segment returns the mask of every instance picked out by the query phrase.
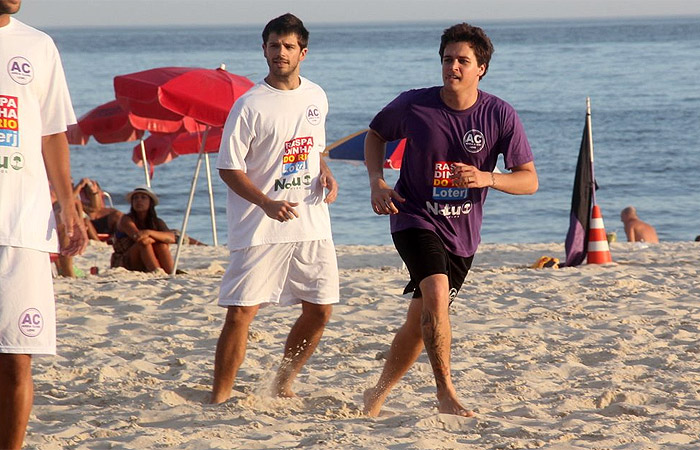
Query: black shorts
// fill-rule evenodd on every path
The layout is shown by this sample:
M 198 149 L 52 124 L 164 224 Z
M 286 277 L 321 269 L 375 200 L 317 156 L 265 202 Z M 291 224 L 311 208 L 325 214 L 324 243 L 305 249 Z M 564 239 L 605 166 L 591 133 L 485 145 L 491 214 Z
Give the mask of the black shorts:
M 451 303 L 461 288 L 471 266 L 474 256 L 464 257 L 453 254 L 448 251 L 439 236 L 433 231 L 423 229 L 411 228 L 393 233 L 392 238 L 397 251 L 408 268 L 411 278 L 405 289 L 404 294 L 413 292 L 413 298 L 421 298 L 422 294 L 419 287 L 419 283 L 429 276 L 437 274 L 444 274 L 448 276 L 450 290 L 449 294 Z

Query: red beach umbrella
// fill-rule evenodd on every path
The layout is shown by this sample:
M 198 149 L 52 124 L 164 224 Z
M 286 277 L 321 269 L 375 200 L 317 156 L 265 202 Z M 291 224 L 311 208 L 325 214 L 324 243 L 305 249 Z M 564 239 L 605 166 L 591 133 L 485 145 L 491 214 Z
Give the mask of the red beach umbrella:
M 187 117 L 182 117 L 179 119 L 173 120 L 159 119 L 139 116 L 131 113 L 129 115 L 129 121 L 135 129 L 148 131 L 154 133 L 176 133 L 184 130 L 189 132 L 196 131 L 203 131 L 207 126 L 198 124 L 194 119 Z
M 165 134 L 151 134 L 148 138 L 143 141 L 143 150 L 141 145 L 137 145 L 133 148 L 132 161 L 139 166 L 143 165 L 144 154 L 147 162 L 151 169 L 155 166 L 170 162 L 178 156 L 172 149 L 171 144 L 172 139 L 171 135 Z
M 145 131 L 161 133 L 173 133 L 181 130 L 194 131 L 203 131 L 206 127 L 197 123 L 194 119 L 187 117 L 182 117 L 170 120 L 139 116 L 125 110 L 118 101 L 114 100 L 98 106 L 89 111 L 78 119 L 77 128 L 73 126 L 69 132 L 69 137 L 74 145 L 85 145 L 91 135 L 101 144 L 108 144 L 120 142 L 126 142 L 141 139 Z
M 179 67 L 162 67 L 114 77 L 115 95 L 120 104 L 134 114 L 141 116 L 159 118 L 171 120 L 184 116 L 190 117 L 198 122 L 214 127 L 222 127 L 235 100 L 254 85 L 248 78 L 228 72 L 224 68 L 214 69 Z
M 199 153 L 203 139 L 202 133 L 184 131 L 179 133 L 163 134 L 153 134 L 144 140 L 145 153 L 148 163 L 154 166 L 169 162 L 181 155 Z M 214 153 L 218 152 L 222 133 L 222 128 L 214 128 L 209 131 L 206 141 L 204 153 Z M 136 145 L 133 150 L 132 161 L 140 166 L 143 161 L 141 145 Z
M 207 127 L 197 123 L 194 119 L 187 117 L 181 117 L 170 120 L 138 116 L 126 111 L 115 99 L 95 107 L 80 117 L 77 124 L 70 126 L 67 132 L 69 143 L 75 145 L 86 145 L 91 135 L 96 141 L 102 144 L 109 144 L 143 139 L 144 131 L 149 131 L 153 133 L 173 133 L 181 131 L 202 131 Z M 149 171 L 146 163 L 145 170 L 146 183 L 150 185 Z M 143 161 L 143 156 L 138 160 Z
M 172 148 L 175 153 L 179 155 L 192 154 L 200 152 L 203 138 L 203 133 L 181 133 L 172 138 Z M 223 128 L 216 127 L 218 128 L 211 128 L 206 138 L 204 153 L 218 153 L 222 135 Z
M 327 147 L 324 152 L 332 159 L 351 161 L 364 161 L 364 142 L 368 130 L 365 129 L 340 139 L 334 142 Z M 383 168 L 400 169 L 406 141 L 405 139 L 389 142 L 386 144 L 386 159 Z
M 134 127 L 130 122 L 128 113 L 115 100 L 103 104 L 96 107 L 86 113 L 79 118 L 77 124 L 70 127 L 68 133 L 70 143 L 77 145 L 85 145 L 88 141 L 90 136 L 94 137 L 96 141 L 102 144 L 106 144 L 130 141 L 140 139 L 143 135 L 143 131 Z
M 109 144 L 121 142 L 125 142 L 142 139 L 145 130 L 135 127 L 130 120 L 130 114 L 121 107 L 115 100 L 97 106 L 81 116 L 76 123 L 68 127 L 67 134 L 69 144 L 76 145 L 86 145 L 91 135 L 99 144 Z M 146 183 L 150 186 L 150 180 L 147 167 L 144 167 Z
M 166 108 L 160 103 L 160 86 L 175 77 L 183 73 L 186 68 L 166 67 L 113 77 L 114 83 L 115 97 L 123 108 L 138 116 L 145 117 L 154 117 L 167 120 L 178 120 L 183 116 Z

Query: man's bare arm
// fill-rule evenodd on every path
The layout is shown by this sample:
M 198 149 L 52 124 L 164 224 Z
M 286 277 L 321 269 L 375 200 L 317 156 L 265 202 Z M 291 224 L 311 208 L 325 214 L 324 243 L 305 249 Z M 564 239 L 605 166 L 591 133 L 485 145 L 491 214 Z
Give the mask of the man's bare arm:
M 538 178 L 533 161 L 512 168 L 510 173 L 497 173 L 481 171 L 474 166 L 461 163 L 456 163 L 453 178 L 459 186 L 471 188 L 483 188 L 488 187 L 496 189 L 506 193 L 519 195 L 532 194 L 536 192 L 538 188 Z
M 82 254 L 87 246 L 88 239 L 84 224 L 76 209 L 71 180 L 69 148 L 65 132 L 42 137 L 42 153 L 48 178 L 55 193 L 61 207 L 60 218 L 61 225 L 65 227 L 65 232 L 69 239 L 68 245 L 61 249 L 61 253 L 67 256 Z
M 221 178 L 227 185 L 232 190 L 238 195 L 248 201 L 262 208 L 268 217 L 281 222 L 285 222 L 299 216 L 294 208 L 299 203 L 284 201 L 275 201 L 271 199 L 266 195 L 256 186 L 251 181 L 245 172 L 241 170 L 218 169 Z
M 371 192 L 371 201 L 372 207 L 375 213 L 380 215 L 393 214 L 398 214 L 399 211 L 393 201 L 403 202 L 406 200 L 399 195 L 396 191 L 389 187 L 384 179 L 383 172 L 384 163 L 386 152 L 386 141 L 377 133 L 370 128 L 365 139 L 364 153 L 365 157 L 365 162 L 368 173 Z

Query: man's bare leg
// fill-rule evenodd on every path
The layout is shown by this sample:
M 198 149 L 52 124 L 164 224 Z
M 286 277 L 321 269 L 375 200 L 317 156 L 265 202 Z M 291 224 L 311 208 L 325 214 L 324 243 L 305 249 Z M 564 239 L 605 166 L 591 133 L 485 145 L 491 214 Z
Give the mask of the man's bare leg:
M 229 307 L 223 328 L 216 347 L 213 388 L 210 403 L 215 404 L 221 403 L 229 399 L 236 375 L 244 359 L 247 346 L 248 332 L 251 323 L 258 311 L 259 305 L 247 307 L 233 306 Z
M 450 414 L 471 417 L 473 413 L 462 406 L 459 401 L 451 377 L 451 366 L 450 362 L 451 344 L 451 327 L 449 317 L 449 282 L 446 275 L 439 274 L 428 277 L 421 281 L 420 286 L 423 297 L 423 307 L 421 319 L 421 325 L 423 340 L 433 371 L 437 387 L 438 409 L 440 413 Z
M 22 446 L 33 402 L 33 384 L 31 370 L 31 355 L 21 354 L 0 354 L 0 449 L 20 449 Z
M 411 301 L 405 322 L 399 330 L 393 340 L 381 375 L 376 385 L 364 391 L 364 413 L 369 416 L 374 417 L 378 416 L 387 396 L 393 387 L 411 367 L 419 356 L 424 346 L 422 338 L 421 325 L 422 302 L 421 298 L 415 298 Z
M 285 345 L 284 356 L 273 385 L 275 395 L 282 397 L 293 397 L 296 396 L 290 387 L 303 366 L 316 348 L 323 334 L 326 324 L 330 318 L 332 311 L 332 305 L 320 305 L 302 301 L 302 313 L 293 326 L 289 334 Z

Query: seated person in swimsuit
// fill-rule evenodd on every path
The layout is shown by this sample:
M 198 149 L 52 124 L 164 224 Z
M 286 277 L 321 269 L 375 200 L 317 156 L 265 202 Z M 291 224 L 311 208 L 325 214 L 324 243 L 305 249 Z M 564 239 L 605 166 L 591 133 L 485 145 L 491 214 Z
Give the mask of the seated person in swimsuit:
M 638 217 L 636 209 L 632 206 L 629 206 L 621 211 L 621 221 L 623 222 L 628 242 L 636 242 L 659 243 L 659 240 L 655 228 L 651 225 L 643 221 Z
M 157 217 L 155 207 L 158 203 L 158 198 L 154 192 L 146 186 L 139 186 L 125 196 L 131 207 L 130 212 L 122 216 L 118 224 L 113 246 L 114 250 L 111 260 L 111 267 L 123 267 L 129 270 L 151 272 L 162 269 L 168 274 L 172 273 L 174 264 L 169 245 L 176 242 L 175 233 L 168 228 L 164 221 Z
M 123 213 L 115 208 L 106 207 L 104 200 L 104 194 L 98 182 L 84 177 L 74 188 L 76 195 L 80 197 L 83 207 L 97 233 L 105 235 L 114 235 Z M 90 239 L 98 240 L 98 237 L 90 235 Z

